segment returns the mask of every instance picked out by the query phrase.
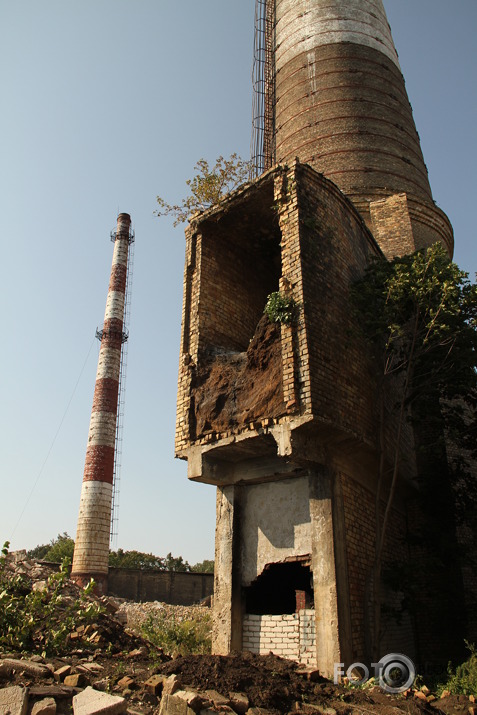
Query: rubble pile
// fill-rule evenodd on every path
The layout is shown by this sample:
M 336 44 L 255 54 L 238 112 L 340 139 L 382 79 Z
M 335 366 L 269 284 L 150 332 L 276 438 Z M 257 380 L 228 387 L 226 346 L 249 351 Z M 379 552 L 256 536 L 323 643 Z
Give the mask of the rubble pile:
M 5 572 L 12 577 L 18 576 L 23 578 L 32 587 L 39 589 L 46 583 L 49 576 L 59 570 L 59 565 L 34 559 L 27 558 L 26 550 L 24 550 L 8 553 L 5 562 Z
M 204 605 L 190 606 L 176 606 L 157 601 L 136 603 L 131 601 L 120 601 L 116 616 L 117 619 L 135 633 L 140 633 L 141 627 L 148 619 L 157 615 L 173 619 L 177 622 L 199 619 L 203 616 L 205 612 L 210 612 L 210 608 Z
M 0 715 L 154 715 L 431 715 L 477 715 L 473 696 L 450 696 L 447 692 L 439 699 L 423 687 L 398 696 L 387 694 L 379 688 L 352 689 L 323 680 L 317 672 L 272 655 L 260 656 L 247 653 L 228 656 L 195 656 L 179 657 L 164 664 L 159 663 L 144 648 L 109 656 L 102 654 L 45 659 L 40 656 L 20 658 L 7 655 L 0 656 Z
M 52 655 L 41 651 L 42 635 L 46 640 L 45 623 L 35 623 L 35 640 L 31 651 L 0 648 L 0 715 L 401 715 L 477 715 L 474 696 L 452 696 L 446 691 L 440 699 L 425 687 L 412 689 L 401 695 L 391 695 L 374 686 L 363 689 L 335 685 L 319 676 L 318 672 L 273 655 L 261 656 L 248 653 L 238 653 L 228 656 L 194 655 L 171 658 L 133 632 L 151 615 L 161 613 L 177 620 L 187 620 L 204 613 L 204 607 L 183 607 L 157 603 L 142 604 L 120 603 L 110 598 L 97 598 L 92 593 L 81 599 L 81 590 L 70 580 L 62 579 L 59 605 L 70 599 L 76 604 L 81 601 L 83 611 L 93 606 L 96 620 L 92 623 L 83 624 L 81 611 L 76 623 Z M 48 580 L 54 568 L 34 561 L 9 559 L 8 567 L 13 577 L 21 576 L 26 593 L 38 592 L 46 598 L 51 587 Z M 61 607 L 55 622 L 62 621 Z
M 109 655 L 123 651 L 141 648 L 148 652 L 154 650 L 157 657 L 164 657 L 163 653 L 124 626 L 115 616 L 119 606 L 112 597 L 96 597 L 92 588 L 82 589 L 55 565 L 27 559 L 17 552 L 7 556 L 3 568 L 3 581 L 5 588 L 12 591 L 12 602 L 18 611 L 30 599 L 32 609 L 25 614 L 31 622 L 27 624 L 21 645 L 38 654 L 54 653 L 59 656 L 73 654 L 82 656 L 105 653 Z M 10 638 L 10 647 L 15 647 L 15 640 Z M 54 630 L 57 634 L 56 638 L 50 637 Z M 31 599 L 36 593 L 36 603 Z

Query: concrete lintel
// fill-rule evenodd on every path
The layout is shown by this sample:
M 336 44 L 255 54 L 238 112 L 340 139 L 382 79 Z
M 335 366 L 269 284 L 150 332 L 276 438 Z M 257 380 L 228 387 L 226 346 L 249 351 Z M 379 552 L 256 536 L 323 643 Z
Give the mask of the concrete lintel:
M 188 472 L 189 479 L 219 486 L 224 486 L 238 484 L 256 484 L 264 482 L 280 480 L 303 475 L 304 469 L 302 464 L 297 464 L 292 460 L 281 457 L 268 457 L 244 459 L 237 462 L 229 462 L 215 459 L 213 454 L 203 452 L 199 449 L 189 451 Z

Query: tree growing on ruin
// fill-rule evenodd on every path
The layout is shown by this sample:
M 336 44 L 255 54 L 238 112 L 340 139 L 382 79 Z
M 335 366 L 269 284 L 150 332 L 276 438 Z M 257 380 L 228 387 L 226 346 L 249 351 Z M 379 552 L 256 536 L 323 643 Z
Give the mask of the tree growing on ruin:
M 174 216 L 174 226 L 186 221 L 192 213 L 205 210 L 218 203 L 230 192 L 245 182 L 250 177 L 250 162 L 242 159 L 237 153 L 233 153 L 227 160 L 222 155 L 217 158 L 214 165 L 210 166 L 208 160 L 201 158 L 194 167 L 195 175 L 186 181 L 189 193 L 179 204 L 171 204 L 158 195 L 156 199 L 159 207 L 154 213 L 157 217 L 170 215 Z
M 420 444 L 419 448 L 437 450 L 447 463 L 445 440 L 450 440 L 465 454 L 475 453 L 477 390 L 477 288 L 449 257 L 439 243 L 424 250 L 389 261 L 378 260 L 371 264 L 363 278 L 352 287 L 351 296 L 357 311 L 357 321 L 369 343 L 378 366 L 378 396 L 380 419 L 380 459 L 375 500 L 375 549 L 373 566 L 367 580 L 366 602 L 372 602 L 372 619 L 368 619 L 367 630 L 372 639 L 367 645 L 372 658 L 378 655 L 381 630 L 382 581 L 383 554 L 391 510 L 400 473 L 405 423 L 423 421 L 432 426 L 434 443 Z M 385 463 L 386 409 L 391 411 L 395 426 L 390 469 Z M 389 409 L 389 395 L 393 401 Z M 462 478 L 461 463 L 459 473 Z

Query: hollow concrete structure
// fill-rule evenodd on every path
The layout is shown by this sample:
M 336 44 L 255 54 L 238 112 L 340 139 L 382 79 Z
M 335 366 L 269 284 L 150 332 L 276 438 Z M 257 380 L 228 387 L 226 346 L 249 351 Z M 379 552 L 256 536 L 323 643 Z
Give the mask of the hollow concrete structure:
M 131 239 L 131 217 L 121 212 L 118 216 L 116 230 L 112 235 L 114 246 L 112 264 L 105 311 L 103 328 L 99 335 L 101 341 L 87 446 L 71 577 L 82 586 L 94 578 L 98 593 L 107 593 L 107 581 L 111 520 L 118 397 L 122 343 L 126 337 L 123 328 L 129 246 Z

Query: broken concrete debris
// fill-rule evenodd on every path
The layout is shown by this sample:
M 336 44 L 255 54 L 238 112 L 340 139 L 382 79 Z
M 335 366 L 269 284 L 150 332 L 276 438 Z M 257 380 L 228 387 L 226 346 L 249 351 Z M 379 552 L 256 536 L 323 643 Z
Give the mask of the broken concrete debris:
M 18 686 L 12 686 L 0 690 L 0 711 L 1 715 L 26 715 L 28 704 L 28 696 L 27 691 L 25 688 Z
M 127 711 L 127 703 L 125 699 L 119 696 L 114 696 L 94 689 L 89 686 L 73 698 L 73 711 L 74 715 L 121 715 Z
M 57 707 L 55 699 L 50 697 L 41 700 L 34 704 L 31 711 L 31 715 L 56 715 Z

